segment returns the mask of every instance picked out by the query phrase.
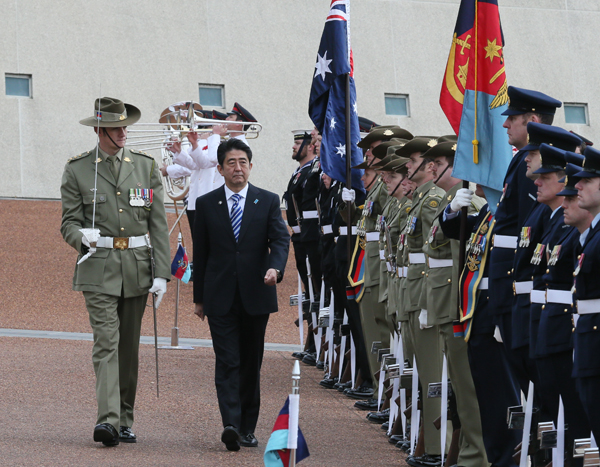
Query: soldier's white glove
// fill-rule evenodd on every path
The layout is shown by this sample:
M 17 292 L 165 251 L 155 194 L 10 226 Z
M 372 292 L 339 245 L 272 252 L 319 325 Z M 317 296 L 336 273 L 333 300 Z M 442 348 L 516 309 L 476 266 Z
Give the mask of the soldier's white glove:
M 77 264 L 80 264 L 89 258 L 92 254 L 96 252 L 96 244 L 100 236 L 100 229 L 83 228 L 79 229 L 82 233 L 82 244 L 89 248 L 88 252 L 79 260 Z
M 156 293 L 156 308 L 158 308 L 162 300 L 163 296 L 167 290 L 167 283 L 166 279 L 158 277 L 154 279 L 152 287 L 149 289 L 149 293 Z
M 470 205 L 473 197 L 474 192 L 468 189 L 462 188 L 457 191 L 457 192 L 450 205 L 450 209 L 454 212 L 460 211 L 461 208 L 466 207 Z
M 427 325 L 427 321 L 428 313 L 426 309 L 421 309 L 421 311 L 419 317 L 419 321 L 420 329 L 422 330 L 431 328 L 433 326 Z
M 493 336 L 496 341 L 500 343 L 503 343 L 503 341 L 499 327 L 500 326 L 495 326 L 494 335 L 495 336 Z
M 353 203 L 355 200 L 355 191 L 352 189 L 343 188 L 342 191 L 342 200 L 347 203 Z

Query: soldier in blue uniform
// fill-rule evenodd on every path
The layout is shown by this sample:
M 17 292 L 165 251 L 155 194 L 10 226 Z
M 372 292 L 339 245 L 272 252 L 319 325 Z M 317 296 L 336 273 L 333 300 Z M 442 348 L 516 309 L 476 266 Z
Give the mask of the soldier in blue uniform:
M 542 143 L 540 150 L 543 163 L 537 173 L 541 175 L 535 184 L 539 186 L 538 200 L 550 206 L 553 210 L 550 225 L 536 249 L 531 261 L 536 266 L 533 278 L 534 288 L 531 293 L 531 318 L 538 316 L 538 321 L 531 321 L 531 346 L 539 376 L 538 388 L 550 411 L 553 421 L 557 423 L 559 400 L 561 396 L 564 405 L 565 421 L 569 428 L 566 432 L 566 452 L 569 459 L 572 455 L 573 439 L 588 437 L 590 429 L 571 374 L 573 367 L 571 320 L 573 315 L 572 296 L 573 275 L 575 250 L 579 242 L 580 231 L 584 231 L 591 223 L 591 215 L 577 205 L 577 191 L 573 186 L 580 180 L 573 175 L 581 170 L 578 166 L 569 163 L 565 169 L 566 157 L 581 165 L 584 157 Z M 565 178 L 560 178 L 566 171 L 566 186 L 563 185 Z M 583 460 L 579 459 L 574 465 L 581 465 Z
M 489 285 L 489 301 L 494 311 L 495 318 L 510 358 L 510 350 L 512 346 L 511 316 L 513 291 L 513 267 L 519 232 L 535 200 L 536 189 L 533 181 L 526 177 L 526 165 L 524 160 L 528 152 L 522 149 L 527 145 L 527 123 L 531 122 L 551 124 L 556 109 L 562 105 L 559 101 L 539 92 L 509 86 L 508 93 L 510 100 L 509 107 L 504 113 L 507 117 L 504 126 L 507 130 L 509 143 L 519 150 L 510 163 L 504 181 L 503 194 L 495 212 L 495 223 L 490 254 Z M 521 387 L 525 393 L 528 389 L 527 371 L 511 359 L 512 364 Z
M 588 211 L 593 217 L 590 228 L 581 234 L 574 274 L 575 278 L 574 294 L 576 299 L 577 314 L 574 318 L 575 329 L 574 346 L 574 366 L 573 375 L 577 380 L 579 394 L 596 440 L 600 440 L 600 279 L 600 232 L 600 151 L 588 146 L 584 153 L 585 159 L 582 171 L 575 174 L 582 179 L 574 186 L 578 191 L 579 206 Z

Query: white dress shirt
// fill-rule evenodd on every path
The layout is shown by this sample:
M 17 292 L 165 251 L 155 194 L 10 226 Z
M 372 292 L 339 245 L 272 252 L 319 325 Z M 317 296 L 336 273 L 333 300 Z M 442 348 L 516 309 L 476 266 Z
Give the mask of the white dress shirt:
M 225 184 L 224 188 L 225 190 L 225 194 L 228 206 L 228 211 L 231 215 L 231 211 L 234 204 L 232 197 L 235 193 L 231 190 Z M 248 190 L 248 184 L 238 193 L 242 197 L 239 201 L 239 206 L 243 213 Z

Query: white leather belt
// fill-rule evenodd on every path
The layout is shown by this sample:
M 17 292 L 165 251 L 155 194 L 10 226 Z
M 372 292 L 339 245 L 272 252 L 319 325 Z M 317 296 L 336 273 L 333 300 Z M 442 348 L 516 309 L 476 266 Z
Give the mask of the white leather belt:
M 300 233 L 301 231 L 301 230 L 300 226 L 292 226 L 293 233 Z
M 517 243 L 518 237 L 516 236 L 494 235 L 493 244 L 494 247 L 516 249 L 517 247 Z
M 388 261 L 389 262 L 386 262 L 388 272 L 393 272 L 392 264 Z
M 407 276 L 408 267 L 397 267 L 397 274 L 399 278 L 402 278 Z
M 326 226 L 322 226 L 322 230 L 324 235 L 331 234 L 333 233 L 332 226 L 333 225 L 324 225 Z
M 584 314 L 593 314 L 600 313 L 600 299 L 591 299 L 587 300 L 577 300 L 577 313 L 581 315 Z
M 430 267 L 431 269 L 438 268 L 449 267 L 453 266 L 453 260 L 451 259 L 440 259 L 428 258 L 429 269 Z
M 318 211 L 314 210 L 316 211 L 303 211 L 302 213 L 303 219 L 318 219 L 319 217 Z
M 406 266 L 401 268 L 402 270 L 402 277 L 407 277 L 408 270 L 408 266 L 407 268 Z
M 148 246 L 149 240 L 147 242 L 148 234 L 143 236 L 131 237 L 100 237 L 97 242 L 97 248 L 121 249 L 121 250 L 141 247 Z
M 376 232 L 366 232 L 365 238 L 367 242 L 370 242 L 379 241 L 380 235 L 380 233 L 375 231 Z
M 546 299 L 547 303 L 555 303 L 568 305 L 572 306 L 573 302 L 573 296 L 570 290 L 566 290 L 548 289 L 546 292 Z
M 488 290 L 489 288 L 489 278 L 487 277 L 483 277 L 485 278 L 482 278 L 478 285 L 478 290 Z
M 379 250 L 379 252 L 380 260 L 385 261 L 386 259 L 385 251 L 383 250 Z
M 513 288 L 515 295 L 525 294 L 529 294 L 532 291 L 533 287 L 533 281 L 525 281 L 521 282 L 514 282 L 513 284 Z
M 409 253 L 409 260 L 410 264 L 425 264 L 426 260 L 425 259 L 425 254 L 423 253 Z
M 340 226 L 339 230 L 340 232 L 340 236 L 347 236 L 348 234 L 348 230 L 347 226 Z M 358 227 L 354 226 L 352 228 L 352 235 L 356 235 L 357 233 L 357 228 Z
M 541 304 L 545 304 L 546 302 L 546 295 L 545 291 L 535 290 L 531 290 L 530 295 L 530 302 L 532 303 Z

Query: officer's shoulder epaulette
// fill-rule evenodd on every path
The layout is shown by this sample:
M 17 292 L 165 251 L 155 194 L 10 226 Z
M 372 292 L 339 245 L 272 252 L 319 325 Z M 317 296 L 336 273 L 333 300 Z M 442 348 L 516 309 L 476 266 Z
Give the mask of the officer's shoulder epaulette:
M 144 156 L 151 159 L 153 159 L 155 158 L 151 155 L 145 152 L 139 150 L 133 149 L 129 149 L 130 152 L 136 154 Z
M 70 163 L 76 160 L 78 160 L 90 155 L 92 152 L 93 151 L 88 151 L 72 157 L 67 160 L 67 163 Z

